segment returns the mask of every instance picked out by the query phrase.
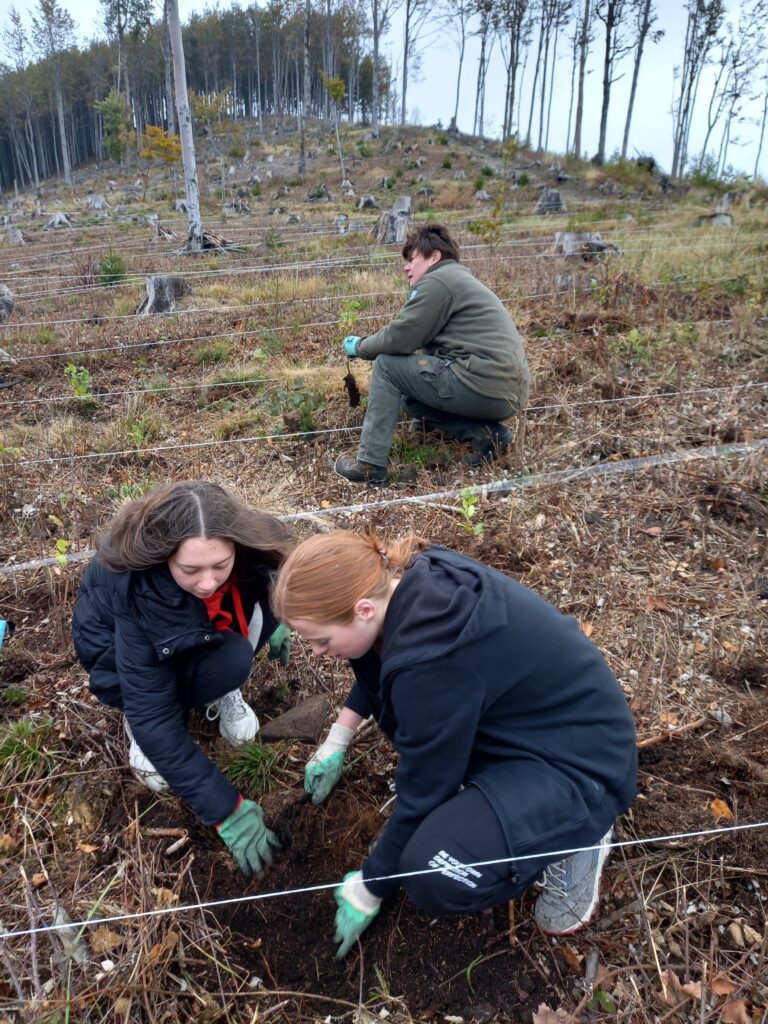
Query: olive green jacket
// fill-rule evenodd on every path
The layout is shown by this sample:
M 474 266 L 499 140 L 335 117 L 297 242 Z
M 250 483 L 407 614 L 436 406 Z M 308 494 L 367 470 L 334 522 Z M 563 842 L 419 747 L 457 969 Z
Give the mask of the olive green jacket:
M 456 261 L 444 258 L 431 267 L 411 291 L 405 305 L 388 326 L 358 342 L 356 355 L 372 361 L 380 354 L 409 355 L 420 349 L 431 355 L 448 360 L 456 377 L 471 390 L 484 396 L 509 400 L 520 409 L 527 403 L 530 375 L 520 336 L 511 317 L 497 296 L 473 276 L 468 269 Z

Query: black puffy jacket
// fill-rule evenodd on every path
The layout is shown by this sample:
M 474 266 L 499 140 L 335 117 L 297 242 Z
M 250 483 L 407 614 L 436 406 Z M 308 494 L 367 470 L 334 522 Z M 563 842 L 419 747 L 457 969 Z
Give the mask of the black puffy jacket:
M 207 825 L 217 824 L 232 812 L 240 794 L 189 736 L 177 692 L 177 656 L 195 647 L 223 642 L 223 634 L 216 631 L 208 617 L 204 602 L 177 585 L 165 563 L 146 570 L 112 572 L 94 558 L 83 575 L 73 617 L 73 640 L 78 657 L 90 674 L 90 689 L 103 703 L 123 709 L 137 744 L 170 786 Z M 260 604 L 264 621 L 257 651 L 278 625 L 269 605 L 269 573 L 252 551 L 238 548 L 235 568 L 246 620 L 250 620 L 256 601 Z

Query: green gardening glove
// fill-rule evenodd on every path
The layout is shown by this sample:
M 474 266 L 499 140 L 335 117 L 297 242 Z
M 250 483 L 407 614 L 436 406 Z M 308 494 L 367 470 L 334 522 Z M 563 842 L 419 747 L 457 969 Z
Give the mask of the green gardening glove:
M 325 741 L 318 749 L 306 765 L 304 786 L 306 793 L 311 795 L 313 804 L 318 805 L 325 800 L 341 778 L 345 753 L 354 733 L 353 730 L 335 723 L 331 728 Z
M 334 898 L 338 906 L 335 919 L 335 927 L 334 942 L 341 942 L 336 954 L 336 959 L 344 959 L 358 938 L 372 922 L 379 911 L 382 900 L 370 892 L 362 880 L 362 871 L 358 870 L 345 875 L 343 884 L 337 888 Z
M 269 648 L 268 657 L 271 660 L 279 660 L 282 667 L 287 667 L 289 662 L 292 637 L 290 628 L 280 623 L 277 628 L 269 638 L 268 643 Z
M 261 874 L 265 866 L 273 863 L 275 851 L 280 849 L 280 843 L 275 834 L 266 827 L 263 820 L 263 811 L 260 806 L 241 797 L 239 803 L 233 812 L 216 827 L 221 838 L 228 848 L 245 877 Z

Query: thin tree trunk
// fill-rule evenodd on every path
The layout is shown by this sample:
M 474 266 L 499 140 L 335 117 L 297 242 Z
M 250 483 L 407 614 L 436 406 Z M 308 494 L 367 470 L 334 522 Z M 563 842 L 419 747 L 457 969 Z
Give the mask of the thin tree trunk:
M 763 112 L 761 122 L 757 153 L 754 168 L 753 177 L 757 179 L 760 159 L 765 135 L 766 123 L 768 120 L 768 86 L 764 95 Z
M 165 99 L 167 124 L 169 133 L 176 134 L 176 128 L 175 105 L 173 92 L 172 69 L 172 53 L 170 43 L 167 8 L 167 0 L 165 0 L 163 17 L 164 21 L 163 54 L 165 67 Z
M 71 187 L 72 183 L 71 176 L 71 167 L 64 111 L 61 78 L 61 68 L 57 65 L 54 75 L 57 113 L 64 175 L 65 184 Z
M 644 0 L 643 19 L 638 37 L 638 45 L 634 65 L 623 138 L 621 154 L 622 159 L 626 159 L 630 129 L 636 95 L 639 73 L 645 42 L 650 25 L 650 11 L 652 0 Z
M 582 143 L 581 139 L 584 105 L 584 92 L 585 72 L 589 41 L 590 0 L 584 0 L 582 28 L 579 46 L 579 64 L 576 117 L 574 131 L 573 152 L 578 159 L 581 153 Z
M 203 231 L 200 214 L 200 200 L 195 156 L 191 114 L 189 106 L 183 47 L 177 0 L 167 0 L 169 33 L 173 58 L 176 102 L 184 171 L 188 221 L 189 227 L 188 246 L 191 251 L 200 251 L 203 246 Z
M 404 25 L 403 50 L 402 85 L 400 125 L 404 126 L 406 122 L 406 101 L 408 74 L 408 56 L 409 44 L 410 22 L 412 11 L 412 6 L 413 0 L 406 0 Z
M 601 166 L 605 161 L 605 154 L 607 134 L 607 127 L 612 79 L 612 50 L 614 43 L 614 31 L 615 27 L 614 8 L 612 0 L 608 0 L 605 23 L 605 48 L 603 66 L 602 97 L 598 150 L 595 156 L 595 162 Z
M 306 168 L 306 121 L 309 114 L 310 102 L 310 89 L 311 85 L 310 76 L 310 28 L 311 0 L 305 0 L 303 26 L 303 76 L 302 115 L 300 119 L 299 161 L 298 174 L 303 182 Z
M 378 0 L 372 0 L 371 8 L 372 20 L 373 53 L 372 58 L 372 96 L 371 133 L 374 139 L 379 137 L 379 114 L 380 94 L 379 71 L 379 49 L 381 29 L 380 30 Z
M 26 112 L 25 129 L 26 135 L 31 157 L 34 182 L 37 191 L 39 188 L 39 174 L 36 149 L 34 133 L 28 108 Z
M 461 80 L 465 48 L 466 38 L 464 28 L 462 23 L 461 41 L 459 53 L 454 113 L 451 122 L 452 127 L 456 130 L 460 95 Z
M 550 38 L 550 25 L 548 24 L 546 29 L 546 33 L 544 49 L 544 57 L 542 69 L 540 101 L 539 106 L 539 123 L 537 149 L 541 151 L 542 147 L 544 134 L 544 115 L 547 90 L 547 73 L 549 66 Z
M 550 131 L 551 115 L 554 91 L 554 81 L 556 65 L 559 34 L 559 20 L 555 30 L 549 88 L 549 98 L 547 106 L 546 128 L 544 142 L 544 148 L 547 152 Z
M 543 40 L 544 28 L 542 23 L 539 32 L 539 40 L 533 81 L 532 85 L 531 104 L 529 114 L 529 119 L 526 138 L 530 145 L 535 105 L 536 89 L 541 61 L 541 57 L 543 45 Z

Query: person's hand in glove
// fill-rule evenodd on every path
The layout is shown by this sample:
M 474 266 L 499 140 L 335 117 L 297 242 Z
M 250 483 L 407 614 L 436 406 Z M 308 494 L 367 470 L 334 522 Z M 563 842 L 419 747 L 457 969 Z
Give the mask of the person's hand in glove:
M 289 662 L 291 646 L 292 636 L 290 628 L 280 623 L 268 640 L 268 658 L 271 660 L 279 660 L 282 667 L 287 667 Z
M 331 727 L 323 744 L 319 747 L 306 765 L 304 786 L 306 793 L 311 795 L 313 804 L 318 805 L 326 799 L 341 777 L 345 753 L 354 734 L 354 730 L 335 723 Z
M 216 826 L 220 836 L 234 858 L 243 874 L 247 877 L 260 874 L 265 866 L 273 863 L 275 852 L 280 849 L 280 842 L 273 832 L 266 827 L 263 820 L 263 811 L 259 805 L 241 797 L 235 809 L 229 816 Z
M 336 959 L 344 959 L 358 938 L 372 922 L 379 911 L 382 900 L 370 892 L 362 880 L 362 870 L 346 874 L 342 885 L 337 888 L 334 898 L 338 906 L 336 914 L 334 942 L 340 942 L 336 955 Z
M 357 358 L 357 345 L 361 339 L 359 336 L 349 335 L 343 339 L 342 344 L 345 355 L 349 358 Z

